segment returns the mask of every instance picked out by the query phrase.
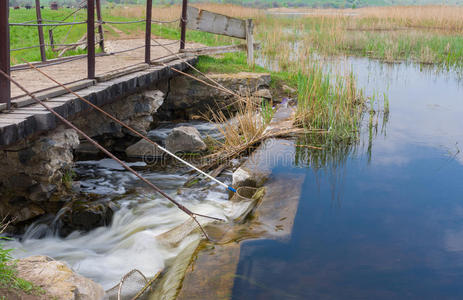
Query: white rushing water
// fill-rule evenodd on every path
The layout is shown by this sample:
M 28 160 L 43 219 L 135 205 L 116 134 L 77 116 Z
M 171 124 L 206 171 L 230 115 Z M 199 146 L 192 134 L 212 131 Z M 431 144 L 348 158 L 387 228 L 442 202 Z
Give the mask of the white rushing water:
M 166 260 L 175 256 L 194 239 L 200 238 L 199 235 L 188 236 L 176 248 L 170 248 L 161 243 L 156 237 L 185 222 L 189 217 L 171 203 L 144 186 L 115 162 L 109 159 L 98 161 L 86 161 L 77 163 L 76 171 L 80 178 L 83 191 L 113 197 L 122 194 L 122 199 L 116 201 L 121 208 L 115 212 L 111 225 L 97 228 L 87 233 L 75 232 L 65 238 L 60 238 L 44 225 L 34 224 L 29 227 L 22 240 L 9 241 L 7 247 L 15 248 L 13 255 L 18 258 L 34 255 L 46 255 L 58 260 L 65 261 L 77 272 L 102 284 L 105 289 L 112 287 L 128 272 L 133 269 L 138 269 L 149 277 L 163 268 Z M 198 187 L 184 188 L 183 184 L 188 178 L 176 172 L 143 170 L 142 174 L 192 211 L 216 217 L 224 218 L 224 211 L 229 204 L 227 191 L 216 184 L 205 182 Z M 128 190 L 134 188 L 136 192 L 123 195 Z M 134 163 L 131 165 L 141 167 L 145 163 Z

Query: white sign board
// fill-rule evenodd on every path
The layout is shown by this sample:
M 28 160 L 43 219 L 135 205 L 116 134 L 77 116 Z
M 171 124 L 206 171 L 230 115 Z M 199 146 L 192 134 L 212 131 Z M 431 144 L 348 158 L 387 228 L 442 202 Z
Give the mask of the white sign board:
M 189 6 L 187 10 L 187 29 L 198 30 L 211 33 L 229 36 L 244 39 L 246 39 L 246 21 L 240 19 L 234 18 L 204 10 Z

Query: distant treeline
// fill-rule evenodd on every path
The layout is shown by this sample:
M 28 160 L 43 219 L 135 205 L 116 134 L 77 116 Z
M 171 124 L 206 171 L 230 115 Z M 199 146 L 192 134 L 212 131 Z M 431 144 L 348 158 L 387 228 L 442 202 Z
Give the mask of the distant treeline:
M 353 8 L 369 6 L 409 5 L 439 4 L 458 5 L 463 5 L 463 0 L 379 0 L 214 0 L 210 1 L 198 0 L 189 0 L 190 3 L 202 3 L 207 2 L 233 4 L 257 8 L 286 7 L 300 7 L 323 8 Z M 142 4 L 146 3 L 146 0 L 102 0 L 102 3 L 113 4 L 124 4 L 128 5 L 133 4 Z M 11 6 L 17 6 L 34 5 L 35 1 L 33 0 L 9 0 Z M 168 5 L 179 4 L 182 0 L 153 0 L 154 4 L 163 5 Z M 58 0 L 59 5 L 66 6 L 75 6 L 82 2 L 81 0 Z M 41 0 L 41 5 L 47 5 L 56 0 Z

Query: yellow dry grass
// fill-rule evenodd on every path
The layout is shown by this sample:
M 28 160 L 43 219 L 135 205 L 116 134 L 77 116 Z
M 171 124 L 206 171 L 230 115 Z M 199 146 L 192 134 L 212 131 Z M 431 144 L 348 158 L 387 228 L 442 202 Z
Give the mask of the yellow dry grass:
M 262 134 L 265 129 L 266 125 L 262 120 L 258 112 L 259 107 L 253 99 L 248 96 L 245 101 L 238 101 L 236 105 L 237 107 L 237 112 L 232 120 L 229 120 L 222 110 L 216 111 L 212 109 L 210 111 L 212 117 L 210 121 L 216 124 L 220 124 L 216 127 L 224 137 L 223 142 L 218 142 L 222 150 L 234 150 L 242 147 L 243 143 L 246 144 L 254 140 Z
M 192 6 L 202 9 L 238 18 L 254 18 L 263 14 L 265 11 L 258 9 L 229 4 L 221 4 L 207 3 L 203 4 L 199 3 L 194 3 Z M 181 14 L 181 5 L 171 5 L 173 6 L 157 7 L 153 7 L 152 14 L 153 19 L 161 20 L 165 21 L 179 18 Z M 145 11 L 145 7 L 141 5 L 134 5 L 136 6 L 118 7 L 111 9 L 111 14 L 118 16 L 130 18 L 144 18 L 146 13 Z
M 424 6 L 400 6 L 378 7 L 368 7 L 356 9 L 303 9 L 283 8 L 269 9 L 268 12 L 279 13 L 306 13 L 308 17 L 318 17 L 327 18 L 326 22 L 332 22 L 336 19 L 342 23 L 352 23 L 358 29 L 368 29 L 369 25 L 375 29 L 385 29 L 398 26 L 408 28 L 440 29 L 443 30 L 463 32 L 463 6 L 433 5 L 426 5 Z M 360 21 L 371 21 L 369 22 L 358 22 Z
M 440 29 L 454 31 L 463 31 L 463 7 L 457 6 L 434 5 L 433 6 L 383 7 L 362 8 L 358 10 L 361 18 L 374 18 L 387 21 L 392 22 L 405 27 L 412 27 L 436 29 Z

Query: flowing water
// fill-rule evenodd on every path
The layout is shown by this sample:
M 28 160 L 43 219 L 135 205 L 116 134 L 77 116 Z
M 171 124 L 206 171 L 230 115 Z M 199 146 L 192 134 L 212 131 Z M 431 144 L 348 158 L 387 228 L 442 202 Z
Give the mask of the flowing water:
M 75 271 L 103 285 L 106 290 L 119 282 L 124 275 L 133 269 L 138 269 L 147 276 L 152 276 L 163 268 L 166 260 L 175 256 L 194 239 L 199 239 L 200 235 L 192 235 L 185 239 L 176 247 L 167 246 L 155 237 L 170 230 L 186 221 L 189 217 L 167 200 L 148 188 L 130 173 L 126 171 L 116 162 L 110 159 L 94 161 L 83 161 L 77 162 L 75 169 L 81 183 L 82 192 L 103 196 L 113 200 L 121 208 L 115 212 L 111 226 L 97 228 L 87 233 L 75 232 L 65 238 L 59 238 L 52 226 L 45 225 L 41 222 L 31 225 L 21 240 L 16 240 L 8 243 L 8 247 L 15 248 L 14 256 L 19 258 L 34 255 L 46 255 L 58 260 L 67 262 Z M 142 175 L 194 212 L 216 217 L 223 218 L 229 204 L 228 195 L 224 188 L 214 183 L 204 182 L 189 188 L 182 187 L 190 176 L 183 174 L 187 169 L 167 166 L 158 170 L 147 168 L 144 162 L 129 163 L 133 168 L 138 168 Z M 174 126 L 166 125 L 157 130 L 150 132 L 150 136 L 156 137 L 161 141 Z M 196 123 L 189 125 L 194 125 L 201 133 L 212 135 L 217 134 L 212 130 L 211 125 Z M 232 174 L 225 172 L 220 179 L 228 183 Z M 200 222 L 205 220 L 199 217 Z
M 296 149 L 298 159 L 292 160 L 293 164 L 276 166 L 271 176 L 303 175 L 305 179 L 292 233 L 288 240 L 258 240 L 243 242 L 232 294 L 232 299 L 460 299 L 463 294 L 463 155 L 460 150 L 463 143 L 463 85 L 457 72 L 421 68 L 412 64 L 386 64 L 366 59 L 351 58 L 326 62 L 330 67 L 338 69 L 351 68 L 368 95 L 387 94 L 390 105 L 390 115 L 376 114 L 365 118 L 359 144 L 330 150 L 321 160 L 318 150 Z M 168 259 L 174 257 L 193 239 L 198 239 L 199 235 L 190 236 L 177 246 L 169 247 L 156 238 L 189 218 L 169 202 L 148 189 L 111 159 L 77 162 L 76 169 L 83 192 L 107 197 L 119 205 L 110 226 L 97 228 L 87 233 L 75 232 L 65 238 L 57 237 L 54 228 L 39 222 L 30 226 L 22 239 L 9 242 L 9 247 L 16 248 L 14 255 L 18 258 L 38 254 L 65 261 L 77 271 L 109 288 L 118 282 L 124 274 L 135 268 L 150 276 L 162 269 Z M 145 176 L 193 211 L 223 218 L 228 205 L 228 195 L 221 187 L 207 181 L 190 188 L 182 187 L 187 179 L 183 169 L 166 167 L 157 169 L 147 168 L 143 162 L 131 163 Z M 162 141 L 173 126 L 164 126 L 149 135 L 153 138 Z M 206 124 L 194 124 L 204 134 L 214 134 Z M 225 173 L 221 179 L 229 182 L 231 174 Z
M 331 66 L 350 67 L 358 78 L 359 85 L 370 95 L 385 92 L 388 96 L 390 104 L 390 116 L 366 116 L 359 145 L 349 148 L 334 149 L 321 160 L 317 160 L 317 150 L 299 153 L 299 157 L 306 157 L 309 164 L 300 159 L 297 164 L 276 166 L 271 176 L 291 173 L 305 177 L 291 238 L 281 241 L 265 240 L 247 241 L 242 244 L 232 295 L 232 299 L 461 299 L 463 294 L 463 152 L 463 84 L 455 71 L 441 72 L 432 68 L 424 69 L 412 64 L 386 64 L 364 58 L 350 58 L 346 61 L 332 60 Z

